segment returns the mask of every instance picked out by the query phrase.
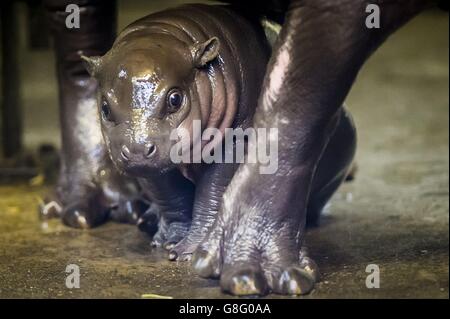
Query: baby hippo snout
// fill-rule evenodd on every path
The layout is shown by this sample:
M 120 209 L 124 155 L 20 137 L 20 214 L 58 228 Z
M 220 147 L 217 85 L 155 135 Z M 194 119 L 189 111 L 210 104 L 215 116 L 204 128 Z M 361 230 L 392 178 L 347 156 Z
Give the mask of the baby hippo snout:
M 126 145 L 122 145 L 121 150 L 121 156 L 123 160 L 128 161 L 135 159 L 143 159 L 141 158 L 149 159 L 153 157 L 156 153 L 157 147 L 152 143 L 149 142 L 143 145 L 134 145 L 131 149 Z
M 138 177 L 143 175 L 157 173 L 163 170 L 168 170 L 174 167 L 174 163 L 171 158 L 171 150 L 172 144 L 163 137 L 158 136 L 152 138 L 148 137 L 144 139 L 138 140 L 133 139 L 127 140 L 121 138 L 111 142 L 110 145 L 110 153 L 113 160 L 119 170 L 129 175 Z

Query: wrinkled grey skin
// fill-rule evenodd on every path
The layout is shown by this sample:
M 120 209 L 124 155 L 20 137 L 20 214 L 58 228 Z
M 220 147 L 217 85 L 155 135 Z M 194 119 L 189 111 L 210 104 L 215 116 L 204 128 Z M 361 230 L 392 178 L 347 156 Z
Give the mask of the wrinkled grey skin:
M 334 165 L 348 152 L 352 142 L 348 141 L 337 148 L 335 142 L 342 143 L 339 134 L 349 137 L 341 106 L 352 85 L 359 70 L 367 59 L 389 35 L 421 11 L 435 3 L 433 1 L 413 0 L 368 1 L 364 0 L 292 0 L 282 30 L 268 67 L 253 123 L 254 127 L 279 127 L 279 171 L 273 175 L 258 175 L 258 164 L 244 164 L 240 166 L 224 195 L 223 202 L 214 224 L 206 237 L 193 256 L 193 265 L 200 276 L 219 278 L 222 290 L 237 295 L 264 294 L 270 291 L 281 294 L 295 295 L 306 293 L 312 289 L 317 273 L 313 262 L 303 254 L 302 245 L 305 229 L 306 213 L 318 209 L 314 202 L 318 195 L 316 188 Z M 378 3 L 381 10 L 381 28 L 370 30 L 364 27 L 366 18 L 365 7 L 371 3 Z
M 101 57 L 85 57 L 90 74 L 96 78 L 99 84 L 99 110 L 102 115 L 102 131 L 111 158 L 119 171 L 137 178 L 146 197 L 156 204 L 161 221 L 158 232 L 154 237 L 154 244 L 170 249 L 169 259 L 185 260 L 189 258 L 214 221 L 223 194 L 238 165 L 221 163 L 174 164 L 170 157 L 170 151 L 175 142 L 168 139 L 175 128 L 184 128 L 190 132 L 191 148 L 199 142 L 192 129 L 194 120 L 201 120 L 201 129 L 216 128 L 224 133 L 225 128 L 248 127 L 253 115 L 270 52 L 270 48 L 260 25 L 254 25 L 232 11 L 221 6 L 186 5 L 147 16 L 133 23 L 121 32 L 110 51 Z M 177 94 L 181 102 L 175 107 L 171 101 L 172 94 Z M 141 219 L 155 219 L 153 214 L 144 214 Z M 200 151 L 212 143 L 201 143 Z
M 80 228 L 89 228 L 99 225 L 109 218 L 121 222 L 136 223 L 139 217 L 148 207 L 140 193 L 139 185 L 134 180 L 121 176 L 114 167 L 108 156 L 105 144 L 102 138 L 98 114 L 96 110 L 96 96 L 97 84 L 85 70 L 79 58 L 79 53 L 96 54 L 107 51 L 115 35 L 115 9 L 111 2 L 103 2 L 75 1 L 81 8 L 80 18 L 83 22 L 80 29 L 72 30 L 65 27 L 66 6 L 74 1 L 46 0 L 45 4 L 56 45 L 58 78 L 60 97 L 60 122 L 62 130 L 61 168 L 57 185 L 53 193 L 48 195 L 40 207 L 41 217 L 46 218 L 58 216 L 69 226 Z

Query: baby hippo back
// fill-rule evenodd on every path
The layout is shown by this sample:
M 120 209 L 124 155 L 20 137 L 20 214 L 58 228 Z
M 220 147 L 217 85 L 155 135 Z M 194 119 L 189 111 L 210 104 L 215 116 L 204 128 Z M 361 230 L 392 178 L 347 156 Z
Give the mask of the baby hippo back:
M 127 27 L 119 36 L 115 42 L 115 46 L 127 41 L 132 42 L 133 37 L 141 37 L 147 35 L 151 40 L 158 36 L 171 36 L 182 45 L 191 47 L 198 43 L 202 43 L 214 37 L 218 39 L 220 46 L 217 58 L 203 68 L 202 72 L 197 72 L 195 76 L 195 92 L 200 114 L 202 129 L 213 127 L 219 129 L 223 133 L 226 127 L 249 126 L 255 109 L 270 51 L 270 47 L 265 37 L 264 32 L 261 26 L 246 19 L 225 6 L 216 6 L 193 4 L 179 7 L 152 14 L 137 21 Z M 191 122 L 189 116 L 184 123 Z

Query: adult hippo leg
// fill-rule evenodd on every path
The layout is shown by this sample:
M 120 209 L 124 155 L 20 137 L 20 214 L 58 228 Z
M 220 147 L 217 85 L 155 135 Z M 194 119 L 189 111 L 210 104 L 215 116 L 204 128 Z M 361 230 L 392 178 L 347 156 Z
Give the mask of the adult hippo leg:
M 341 106 L 360 68 L 373 51 L 393 32 L 419 12 L 429 6 L 433 2 L 414 0 L 397 1 L 349 0 L 292 0 L 280 36 L 269 65 L 254 122 L 254 127 L 270 128 L 275 127 L 279 129 L 278 171 L 271 175 L 260 175 L 261 164 L 242 164 L 225 192 L 222 205 L 212 229 L 194 254 L 193 263 L 198 273 L 205 277 L 220 277 L 221 288 L 225 291 L 238 295 L 266 293 L 270 290 L 283 294 L 303 294 L 311 290 L 318 274 L 312 260 L 300 253 L 308 204 L 317 166 L 322 154 L 338 156 L 327 151 L 326 147 L 339 125 L 342 115 Z M 377 2 L 381 11 L 381 29 L 369 29 L 365 28 L 366 6 Z
M 55 41 L 60 102 L 60 121 L 62 136 L 61 167 L 59 178 L 54 192 L 41 207 L 41 212 L 44 217 L 51 215 L 60 215 L 65 223 L 71 226 L 85 228 L 94 226 L 104 221 L 112 208 L 112 217 L 121 220 L 136 221 L 135 215 L 139 213 L 139 205 L 134 198 L 136 188 L 133 181 L 122 179 L 115 170 L 107 155 L 101 133 L 96 102 L 97 82 L 89 76 L 79 55 L 81 53 L 88 55 L 103 54 L 111 45 L 115 35 L 115 3 L 110 1 L 76 1 L 46 0 L 45 4 Z M 66 25 L 66 7 L 70 4 L 77 4 L 80 9 L 80 28 L 69 29 Z

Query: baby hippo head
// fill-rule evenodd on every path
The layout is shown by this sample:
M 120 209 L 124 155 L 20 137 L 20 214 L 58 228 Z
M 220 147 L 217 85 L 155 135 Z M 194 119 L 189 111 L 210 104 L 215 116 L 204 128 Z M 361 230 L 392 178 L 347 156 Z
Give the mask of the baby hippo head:
M 81 57 L 86 61 L 89 73 L 98 80 L 99 86 L 98 102 L 103 135 L 111 158 L 119 170 L 133 176 L 142 176 L 172 169 L 175 165 L 170 157 L 171 149 L 178 141 L 171 138 L 171 134 L 175 129 L 182 128 L 191 134 L 189 138 L 193 141 L 192 124 L 194 120 L 202 120 L 202 113 L 196 80 L 197 71 L 204 68 L 217 58 L 219 50 L 219 40 L 214 37 L 202 42 L 189 45 L 163 34 L 157 37 L 135 36 L 131 34 L 117 42 L 110 51 L 102 57 Z

